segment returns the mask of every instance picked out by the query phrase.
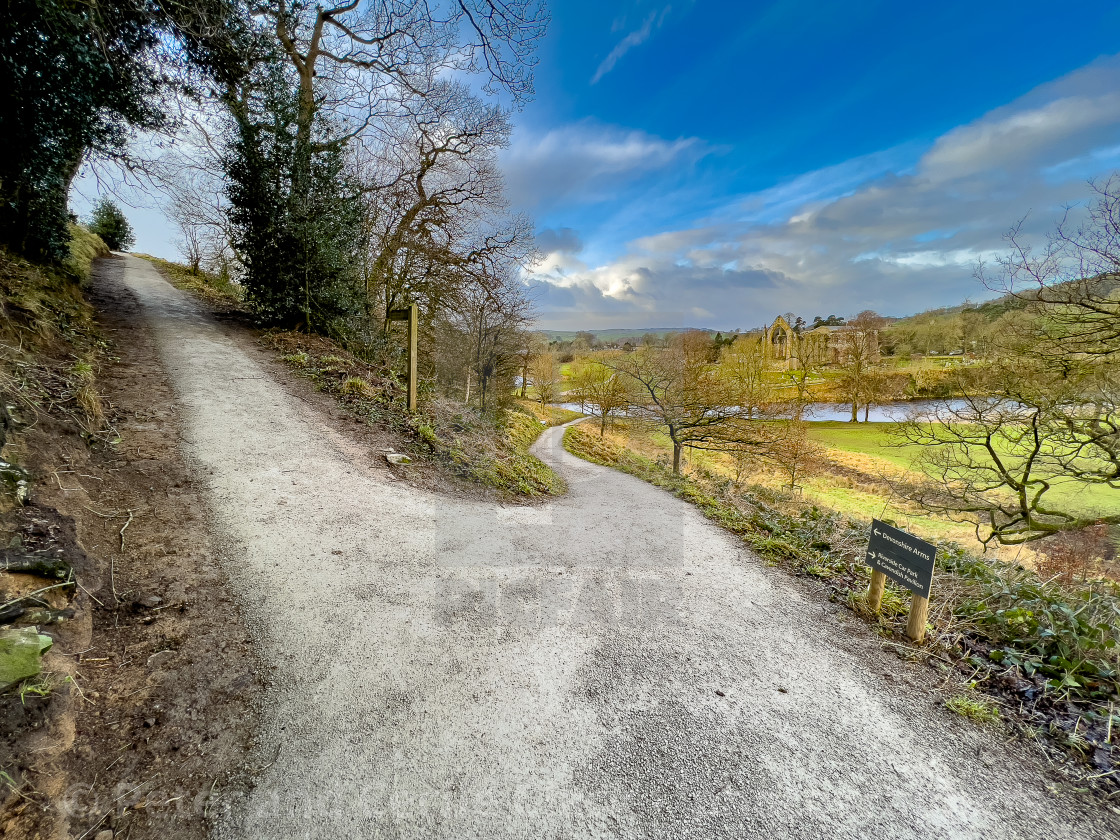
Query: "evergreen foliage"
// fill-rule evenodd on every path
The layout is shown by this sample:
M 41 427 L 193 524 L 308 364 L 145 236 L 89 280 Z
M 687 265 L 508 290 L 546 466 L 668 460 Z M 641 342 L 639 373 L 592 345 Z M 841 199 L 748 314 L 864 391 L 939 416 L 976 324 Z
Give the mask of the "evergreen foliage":
M 156 127 L 163 119 L 154 95 L 161 82 L 149 57 L 158 40 L 151 13 L 144 2 L 90 4 L 68 0 L 5 0 L 0 38 L 0 133 L 5 139 L 5 154 L 0 157 L 0 241 L 29 258 L 63 260 L 68 254 L 67 192 L 86 154 L 117 155 L 123 150 L 130 127 Z
M 278 326 L 295 327 L 336 335 L 345 331 L 348 318 L 359 309 L 356 274 L 360 193 L 344 172 L 343 145 L 322 136 L 314 149 L 300 139 L 296 128 L 297 98 L 279 71 L 271 71 L 253 107 L 235 110 L 235 132 L 225 160 L 234 244 L 246 268 L 242 279 L 247 301 L 262 322 Z M 321 135 L 329 135 L 329 127 L 321 124 Z
M 102 199 L 93 210 L 88 228 L 90 232 L 100 237 L 111 250 L 126 251 L 135 243 L 135 237 L 133 231 L 125 215 L 116 204 L 107 199 Z

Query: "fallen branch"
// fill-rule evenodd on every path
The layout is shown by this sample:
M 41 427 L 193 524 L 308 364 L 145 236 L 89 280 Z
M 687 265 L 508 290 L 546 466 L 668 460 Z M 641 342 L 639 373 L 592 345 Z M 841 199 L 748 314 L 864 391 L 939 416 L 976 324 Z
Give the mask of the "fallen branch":
M 119 531 L 120 539 L 120 551 L 124 553 L 125 543 L 124 533 L 133 520 L 133 511 L 128 509 L 128 520 Z
M 41 594 L 61 587 L 71 586 L 75 585 L 72 579 L 61 583 L 46 587 L 40 589 L 10 601 L 0 606 L 0 610 L 21 602 L 28 599 L 33 598 Z

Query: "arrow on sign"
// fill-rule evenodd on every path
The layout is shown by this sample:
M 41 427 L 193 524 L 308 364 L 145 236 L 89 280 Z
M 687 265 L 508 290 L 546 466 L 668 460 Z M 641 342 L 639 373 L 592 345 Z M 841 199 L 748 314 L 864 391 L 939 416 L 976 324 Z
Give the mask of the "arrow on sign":
M 876 554 L 873 552 L 869 551 L 867 557 L 868 555 L 868 558 L 873 560 L 876 559 Z

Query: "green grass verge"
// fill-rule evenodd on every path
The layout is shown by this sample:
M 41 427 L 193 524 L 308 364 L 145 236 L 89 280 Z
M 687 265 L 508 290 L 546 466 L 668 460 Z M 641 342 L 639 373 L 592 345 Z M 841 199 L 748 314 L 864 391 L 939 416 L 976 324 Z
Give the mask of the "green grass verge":
M 459 404 L 423 390 L 418 412 L 409 414 L 403 404 L 404 388 L 389 371 L 375 369 L 327 338 L 295 332 L 274 332 L 263 335 L 261 341 L 280 355 L 281 360 L 329 394 L 355 416 L 365 421 L 390 427 L 411 440 L 409 454 L 415 458 L 429 460 L 460 477 L 516 497 L 558 496 L 566 491 L 566 484 L 552 469 L 527 451 L 544 428 L 534 416 L 518 410 L 505 410 L 495 417 L 478 415 Z
M 146 254 L 134 254 L 154 264 L 168 281 L 178 288 L 196 295 L 211 305 L 240 310 L 244 305 L 244 295 L 241 287 L 227 278 L 201 270 L 197 272 L 192 271 L 189 267 Z

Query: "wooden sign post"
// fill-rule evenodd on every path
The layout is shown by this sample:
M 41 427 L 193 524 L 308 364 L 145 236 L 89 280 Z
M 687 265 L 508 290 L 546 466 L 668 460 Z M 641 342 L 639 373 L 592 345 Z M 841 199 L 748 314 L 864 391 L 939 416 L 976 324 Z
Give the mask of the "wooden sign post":
M 407 377 L 407 410 L 413 412 L 417 410 L 417 345 L 418 323 L 418 304 L 410 304 L 406 308 L 390 310 L 387 315 L 389 321 L 407 321 L 408 368 Z
M 868 595 L 869 606 L 876 612 L 880 610 L 886 578 L 890 578 L 912 592 L 913 596 L 907 627 L 907 636 L 915 642 L 922 642 L 925 632 L 936 550 L 935 546 L 908 533 L 878 520 L 874 519 L 865 561 L 873 568 Z

